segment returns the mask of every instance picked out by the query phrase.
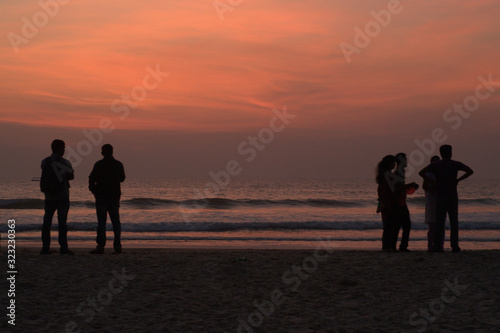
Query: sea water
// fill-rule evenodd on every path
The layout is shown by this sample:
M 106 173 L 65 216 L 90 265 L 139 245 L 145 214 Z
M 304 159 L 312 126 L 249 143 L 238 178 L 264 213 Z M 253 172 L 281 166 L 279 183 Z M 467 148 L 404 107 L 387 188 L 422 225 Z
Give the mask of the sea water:
M 376 213 L 377 202 L 376 185 L 373 180 L 354 179 L 332 180 L 237 180 L 215 186 L 208 180 L 203 181 L 158 179 L 154 180 L 128 179 L 123 183 L 120 213 L 122 225 L 122 242 L 124 247 L 230 247 L 257 248 L 314 248 L 321 241 L 327 240 L 337 248 L 379 249 L 381 245 L 382 224 L 380 214 Z M 463 249 L 500 249 L 500 180 L 486 180 L 468 179 L 459 184 L 460 207 L 459 211 L 460 243 Z M 43 193 L 39 192 L 39 182 L 27 180 L 4 180 L 0 192 L 0 209 L 3 221 L 0 228 L 1 233 L 7 232 L 7 219 L 16 219 L 16 239 L 19 244 L 41 246 L 40 236 L 43 214 Z M 83 180 L 71 181 L 70 197 L 71 203 L 68 219 L 68 239 L 70 247 L 95 247 L 96 221 L 94 199 Z M 420 188 L 416 193 L 408 197 L 407 201 L 411 215 L 412 228 L 409 249 L 425 249 L 427 227 L 424 223 L 425 196 Z M 57 247 L 57 217 L 53 219 L 52 244 Z M 112 244 L 112 227 L 108 219 L 108 247 Z M 449 248 L 448 233 L 445 245 Z

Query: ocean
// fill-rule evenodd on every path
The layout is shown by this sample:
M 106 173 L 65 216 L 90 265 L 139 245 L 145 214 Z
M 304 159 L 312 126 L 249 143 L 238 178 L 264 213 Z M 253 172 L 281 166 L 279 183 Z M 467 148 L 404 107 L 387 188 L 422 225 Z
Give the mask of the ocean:
M 278 248 L 313 248 L 326 239 L 335 247 L 350 249 L 381 249 L 382 222 L 377 212 L 376 185 L 373 180 L 352 179 L 322 181 L 316 180 L 271 181 L 267 180 L 251 181 L 235 180 L 226 186 L 216 186 L 208 179 L 204 181 L 158 179 L 154 180 L 127 179 L 122 186 L 121 214 L 123 247 L 136 247 Z M 478 180 L 471 178 L 459 184 L 460 206 L 460 244 L 463 249 L 500 249 L 500 180 Z M 15 219 L 17 244 L 41 246 L 40 236 L 43 213 L 43 196 L 36 181 L 4 180 L 1 189 L 0 207 L 3 222 L 0 229 L 4 243 L 8 219 Z M 93 197 L 83 180 L 71 181 L 71 205 L 68 220 L 68 238 L 70 247 L 95 247 L 96 216 Z M 426 249 L 426 233 L 427 227 L 424 223 L 424 212 L 425 200 L 423 190 L 419 189 L 415 194 L 409 196 L 408 201 L 412 222 L 412 230 L 409 249 Z M 52 246 L 57 248 L 57 218 L 53 219 Z M 108 218 L 108 247 L 112 244 L 112 228 Z M 448 231 L 445 246 L 449 248 Z

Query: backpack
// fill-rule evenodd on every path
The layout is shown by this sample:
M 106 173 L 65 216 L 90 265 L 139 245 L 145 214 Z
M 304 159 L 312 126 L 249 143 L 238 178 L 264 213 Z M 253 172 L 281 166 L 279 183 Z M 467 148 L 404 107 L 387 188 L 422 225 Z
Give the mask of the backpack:
M 51 159 L 47 162 L 43 168 L 40 182 L 40 186 L 41 192 L 46 193 L 57 193 L 63 190 L 66 181 L 64 175 L 65 177 L 65 169 L 68 169 L 68 166 L 58 161 Z

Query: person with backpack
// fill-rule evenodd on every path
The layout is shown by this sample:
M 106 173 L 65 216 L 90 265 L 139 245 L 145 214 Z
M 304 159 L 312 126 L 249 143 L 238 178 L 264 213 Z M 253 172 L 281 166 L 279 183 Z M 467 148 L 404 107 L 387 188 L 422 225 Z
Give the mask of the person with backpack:
M 113 245 L 115 253 L 119 254 L 122 253 L 121 236 L 121 224 L 119 215 L 119 211 L 121 192 L 121 187 L 120 183 L 125 180 L 124 165 L 113 157 L 113 146 L 105 143 L 102 147 L 101 153 L 104 158 L 96 162 L 89 177 L 89 190 L 94 194 L 96 201 L 96 210 L 98 222 L 96 242 L 97 248 L 89 253 L 94 254 L 103 254 L 106 241 L 106 222 L 108 212 L 112 223 L 114 235 L 114 240 Z
M 40 183 L 40 190 L 45 194 L 43 223 L 42 230 L 42 247 L 41 254 L 51 254 L 50 248 L 51 238 L 50 231 L 52 223 L 52 219 L 56 211 L 58 216 L 58 240 L 60 247 L 60 253 L 71 255 L 74 253 L 68 249 L 67 236 L 67 218 L 70 204 L 69 199 L 69 180 L 74 179 L 74 171 L 69 160 L 63 158 L 65 151 L 65 142 L 56 138 L 51 145 L 52 155 L 43 159 L 41 165 L 42 173 Z

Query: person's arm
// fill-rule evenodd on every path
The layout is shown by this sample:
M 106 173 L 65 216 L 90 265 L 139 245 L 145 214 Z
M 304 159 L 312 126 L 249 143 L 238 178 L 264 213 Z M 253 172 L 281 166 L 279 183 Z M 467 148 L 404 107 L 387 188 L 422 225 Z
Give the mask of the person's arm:
M 97 163 L 96 163 L 93 168 L 89 176 L 89 188 L 88 186 L 90 192 L 94 193 L 96 184 L 96 167 Z
M 414 188 L 416 191 L 419 187 L 419 186 L 416 182 L 412 182 L 412 183 L 405 184 L 405 189 Z
M 398 196 L 403 195 L 403 194 L 405 191 L 406 190 L 405 179 L 404 175 L 402 175 L 397 171 L 393 173 L 393 177 L 395 181 L 393 184 L 393 188 L 394 194 Z
M 431 165 L 428 165 L 419 172 L 419 174 L 423 179 L 432 184 L 433 183 L 435 183 L 435 179 L 429 177 L 428 173 L 433 171 L 429 170 L 431 169 Z
M 66 180 L 73 180 L 74 178 L 74 170 L 70 161 L 68 160 L 66 160 L 68 167 L 66 170 Z
M 122 163 L 120 163 L 120 174 L 119 181 L 122 182 L 124 181 L 126 177 L 125 176 L 124 168 Z
M 463 164 L 461 164 L 459 170 L 465 172 L 462 176 L 457 179 L 457 183 L 471 176 L 474 172 L 471 168 Z

